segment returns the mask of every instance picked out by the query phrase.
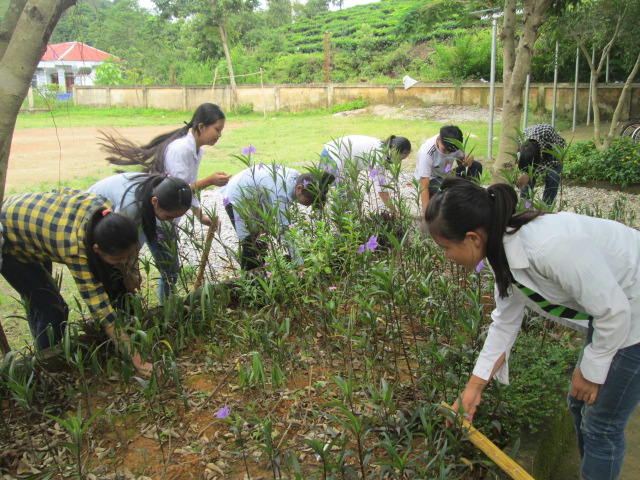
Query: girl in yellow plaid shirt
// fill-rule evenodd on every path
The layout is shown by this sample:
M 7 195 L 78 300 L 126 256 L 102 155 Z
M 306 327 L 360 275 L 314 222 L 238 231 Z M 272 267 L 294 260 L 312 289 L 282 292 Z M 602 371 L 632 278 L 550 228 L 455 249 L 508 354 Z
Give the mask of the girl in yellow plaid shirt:
M 100 195 L 68 189 L 58 191 L 20 194 L 7 197 L 3 203 L 0 220 L 4 227 L 4 242 L 0 272 L 24 300 L 31 332 L 39 349 L 47 348 L 61 340 L 68 317 L 69 309 L 52 276 L 52 261 L 67 266 L 94 320 L 100 322 L 108 335 L 122 345 L 130 342 L 126 334 L 115 330 L 113 323 L 115 319 L 114 303 L 126 292 L 135 292 L 140 285 L 137 273 L 138 228 L 130 218 L 111 211 L 113 203 Z M 144 361 L 137 352 L 133 352 L 133 362 L 141 373 L 148 374 L 153 366 Z

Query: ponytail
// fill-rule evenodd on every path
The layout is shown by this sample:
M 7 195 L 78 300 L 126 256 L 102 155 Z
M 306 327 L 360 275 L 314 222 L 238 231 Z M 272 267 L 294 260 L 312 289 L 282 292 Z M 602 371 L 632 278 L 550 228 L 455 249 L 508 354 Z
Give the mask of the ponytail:
M 407 138 L 403 137 L 399 137 L 392 135 L 383 142 L 383 146 L 386 151 L 389 152 L 394 149 L 399 155 L 410 154 L 412 149 L 411 142 Z
M 166 177 L 162 175 L 147 175 L 143 174 L 135 178 L 140 180 L 135 187 L 134 195 L 137 203 L 141 206 L 142 218 L 142 228 L 145 235 L 149 242 L 153 244 L 157 241 L 156 216 L 152 201 L 153 196 L 157 198 L 158 206 L 162 209 L 170 212 L 178 210 L 186 210 L 191 206 L 193 195 L 190 185 L 184 180 L 173 177 Z
M 494 184 L 486 189 L 474 182 L 460 178 L 447 178 L 442 183 L 439 192 L 430 200 L 425 217 L 430 235 L 456 242 L 462 241 L 468 232 L 483 230 L 487 237 L 485 242 L 486 256 L 494 272 L 500 296 L 505 297 L 513 280 L 504 248 L 503 239 L 505 234 L 514 234 L 524 225 L 544 213 L 539 211 L 528 211 L 515 216 L 515 210 L 518 200 L 515 190 L 508 184 Z
M 145 145 L 139 145 L 122 137 L 118 137 L 100 130 L 100 138 L 103 142 L 99 144 L 102 150 L 109 154 L 107 160 L 114 165 L 133 166 L 141 166 L 145 173 L 163 174 L 166 172 L 165 161 L 166 149 L 171 142 L 186 135 L 191 130 L 196 134 L 201 134 L 200 125 L 208 126 L 215 123 L 219 120 L 225 119 L 225 115 L 217 105 L 210 103 L 202 103 L 195 111 L 190 121 L 180 128 L 158 136 Z

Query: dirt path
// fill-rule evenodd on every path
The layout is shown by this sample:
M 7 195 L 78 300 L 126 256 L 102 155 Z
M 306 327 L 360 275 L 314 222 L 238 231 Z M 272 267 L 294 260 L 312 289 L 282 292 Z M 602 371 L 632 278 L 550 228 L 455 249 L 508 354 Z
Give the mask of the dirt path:
M 63 128 L 49 128 L 16 130 L 13 137 L 7 174 L 6 191 L 9 194 L 27 189 L 42 190 L 53 188 L 68 181 L 81 178 L 98 180 L 113 173 L 113 167 L 106 162 L 104 153 L 100 151 L 97 138 L 99 127 L 65 127 Z M 128 138 L 143 142 L 169 130 L 170 126 L 125 127 L 119 127 L 115 130 Z

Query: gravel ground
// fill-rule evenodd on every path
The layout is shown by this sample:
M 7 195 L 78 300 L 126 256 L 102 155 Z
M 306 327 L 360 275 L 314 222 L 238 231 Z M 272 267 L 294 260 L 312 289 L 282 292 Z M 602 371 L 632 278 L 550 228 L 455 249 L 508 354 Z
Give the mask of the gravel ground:
M 621 199 L 626 205 L 627 219 L 632 215 L 634 220 L 630 224 L 637 229 L 640 216 L 640 198 L 637 194 L 622 192 L 600 188 L 577 186 L 563 186 L 562 190 L 558 197 L 559 203 L 563 211 L 575 211 L 583 214 L 587 208 L 592 212 L 599 211 L 606 215 L 614 209 L 614 204 L 617 199 Z M 202 192 L 201 203 L 205 211 L 215 209 L 219 214 L 221 221 L 221 225 L 215 237 L 209 258 L 210 271 L 222 277 L 233 275 L 234 263 L 231 253 L 237 250 L 237 237 L 222 204 L 222 197 L 219 189 L 210 189 Z M 196 223 L 195 231 L 187 238 L 186 233 L 182 232 L 181 251 L 184 257 L 183 262 L 192 265 L 199 265 L 200 258 L 191 245 L 195 241 L 203 242 L 207 230 Z M 411 178 L 411 172 L 405 172 L 405 181 L 401 182 L 403 195 L 409 198 L 414 198 L 415 192 L 412 188 L 406 186 L 406 180 Z M 417 207 L 414 207 L 416 216 L 418 215 Z

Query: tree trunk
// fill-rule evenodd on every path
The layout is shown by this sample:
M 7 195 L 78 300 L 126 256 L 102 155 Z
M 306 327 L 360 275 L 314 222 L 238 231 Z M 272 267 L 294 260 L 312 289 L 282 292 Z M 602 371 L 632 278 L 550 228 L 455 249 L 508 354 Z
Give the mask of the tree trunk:
M 238 106 L 237 88 L 234 75 L 231 57 L 228 45 L 228 39 L 226 27 L 221 21 L 218 25 L 219 27 L 221 39 L 222 42 L 229 73 L 231 90 L 231 108 L 235 110 Z
M 626 13 L 626 8 L 623 15 L 618 18 L 616 28 L 609 41 L 604 48 L 597 68 L 592 58 L 584 43 L 583 37 L 577 37 L 576 40 L 580 49 L 584 55 L 590 68 L 591 74 L 591 100 L 594 117 L 594 143 L 598 151 L 604 151 L 609 148 L 612 136 L 608 134 L 603 144 L 601 139 L 600 130 L 600 110 L 598 100 L 598 78 L 605 64 L 607 58 L 613 46 L 617 39 L 624 14 Z M 621 98 L 624 96 L 624 90 L 621 94 Z M 614 125 L 612 122 L 612 129 Z
M 615 137 L 617 129 L 617 125 L 626 96 L 631 84 L 640 70 L 640 54 L 639 54 L 632 70 L 628 77 L 622 90 L 612 118 L 612 122 L 608 133 L 605 138 L 605 144 L 604 142 L 605 149 L 608 149 L 611 143 L 611 140 Z
M 500 36 L 503 47 L 503 85 L 507 85 L 509 83 L 515 61 L 515 37 L 516 15 L 516 0 L 505 0 L 503 27 Z
M 62 13 L 71 6 L 75 4 L 75 0 L 44 0 L 32 1 L 12 0 L 10 7 L 0 29 L 0 86 L 0 97 L 3 103 L 0 112 L 0 206 L 3 198 L 10 148 L 17 115 L 26 95 L 37 66 L 45 51 L 49 39 Z
M 511 170 L 515 164 L 513 155 L 517 150 L 517 135 L 521 120 L 523 101 L 523 90 L 530 68 L 535 43 L 539 35 L 539 29 L 543 22 L 544 16 L 553 0 L 537 0 L 524 3 L 523 26 L 511 75 L 508 83 L 503 83 L 503 104 L 502 127 L 497 158 L 493 168 L 497 181 L 504 181 L 503 170 Z

